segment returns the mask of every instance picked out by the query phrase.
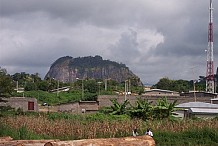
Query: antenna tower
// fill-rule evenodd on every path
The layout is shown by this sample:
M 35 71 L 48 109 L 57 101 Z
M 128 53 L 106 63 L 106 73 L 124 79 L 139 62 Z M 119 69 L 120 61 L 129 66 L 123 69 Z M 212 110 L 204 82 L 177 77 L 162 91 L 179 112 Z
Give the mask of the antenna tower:
M 214 93 L 214 70 L 213 53 L 213 13 L 212 0 L 210 0 L 209 14 L 209 18 L 208 33 L 208 39 L 207 56 L 207 62 L 206 79 L 206 92 L 213 93 Z

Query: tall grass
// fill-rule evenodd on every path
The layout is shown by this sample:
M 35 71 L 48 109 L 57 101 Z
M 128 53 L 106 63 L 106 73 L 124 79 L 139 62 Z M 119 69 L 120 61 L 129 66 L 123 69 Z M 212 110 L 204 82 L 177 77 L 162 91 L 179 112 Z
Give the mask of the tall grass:
M 165 119 L 167 120 L 149 121 L 145 122 L 141 120 L 137 119 L 131 119 L 127 116 L 110 116 L 102 114 L 86 115 L 76 115 L 52 113 L 48 115 L 44 114 L 32 115 L 6 116 L 0 118 L 0 128 L 5 130 L 0 130 L 0 136 L 11 136 L 16 139 L 26 139 L 49 138 L 65 140 L 97 138 L 123 137 L 132 135 L 132 129 L 137 128 L 140 135 L 143 135 L 147 128 L 151 128 L 154 134 L 154 138 L 158 146 L 159 145 L 218 145 L 218 119 L 198 120 L 173 120 Z
M 31 116 L 19 115 L 21 116 L 11 117 L 5 117 L 0 119 L 0 122 L 5 125 L 9 125 L 16 130 L 24 126 L 30 131 L 39 134 L 43 135 L 44 134 L 57 139 L 76 139 L 89 138 L 112 137 L 118 137 L 129 136 L 129 135 L 134 127 L 134 126 L 138 126 L 140 125 L 140 121 L 135 121 L 137 122 L 131 121 L 131 120 L 124 117 L 118 118 L 120 117 L 115 117 L 103 120 L 103 115 L 99 115 L 95 118 L 91 116 L 82 116 L 80 117 L 75 115 L 71 117 L 70 116 L 64 119 L 56 117 L 49 117 L 49 120 L 47 117 L 43 116 Z
M 171 146 L 169 145 L 178 146 L 195 146 L 200 145 L 217 146 L 218 144 L 218 132 L 216 129 L 212 129 L 207 127 L 200 129 L 194 128 L 181 132 L 163 132 L 161 131 L 156 133 L 155 139 L 157 146 Z

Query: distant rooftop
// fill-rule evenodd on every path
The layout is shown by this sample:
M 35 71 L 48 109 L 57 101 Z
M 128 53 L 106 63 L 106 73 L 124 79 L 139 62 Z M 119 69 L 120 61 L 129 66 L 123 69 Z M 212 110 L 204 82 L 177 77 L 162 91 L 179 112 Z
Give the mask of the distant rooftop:
M 162 92 L 175 93 L 175 91 L 166 90 L 160 89 L 150 89 L 152 90 L 148 90 L 144 92 L 150 92 L 155 91 Z
M 218 98 L 212 98 L 214 99 L 210 99 L 213 101 L 218 101 Z
M 218 109 L 214 109 L 200 108 L 190 108 L 190 111 L 193 113 L 197 113 L 195 114 L 199 113 L 203 114 L 201 113 L 214 114 L 218 114 Z
M 187 103 L 183 103 L 176 106 L 178 108 L 213 108 L 218 109 L 218 104 L 214 104 L 201 102 L 189 102 Z

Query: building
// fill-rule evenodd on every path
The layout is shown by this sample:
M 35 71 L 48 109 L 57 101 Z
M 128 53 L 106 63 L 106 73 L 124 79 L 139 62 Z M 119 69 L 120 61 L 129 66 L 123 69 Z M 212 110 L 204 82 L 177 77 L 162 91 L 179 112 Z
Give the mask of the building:
M 214 98 L 212 99 L 211 100 L 211 104 L 218 104 L 218 98 Z
M 27 111 L 31 111 L 38 112 L 38 106 L 37 99 L 35 98 L 18 97 L 17 97 L 13 97 L 9 98 L 2 98 L 1 100 L 5 102 L 0 102 L 0 106 L 9 106 L 13 108 L 18 109 L 20 108 L 21 109 L 25 112 Z
M 179 110 L 174 112 L 175 116 L 182 118 L 191 117 L 198 117 L 202 118 L 202 117 L 206 118 L 217 117 L 218 115 L 218 104 L 214 104 L 201 102 L 189 102 L 187 103 L 183 103 L 176 106 Z
M 59 112 L 63 112 L 78 113 L 76 114 L 83 113 L 93 113 L 98 111 L 99 109 L 99 102 L 97 101 L 81 101 L 77 102 L 71 103 L 62 104 L 58 105 L 58 108 L 57 108 Z
M 148 90 L 144 91 L 144 94 L 142 95 L 156 96 L 179 96 L 179 93 L 174 91 L 167 90 L 157 89 L 150 89 L 152 90 Z
M 197 97 L 201 97 L 216 98 L 217 97 L 217 93 L 213 93 L 203 92 L 204 91 L 200 92 L 202 91 L 195 91 L 197 92 L 190 91 L 192 92 L 182 93 L 179 95 L 189 97 L 195 97 L 193 96 Z

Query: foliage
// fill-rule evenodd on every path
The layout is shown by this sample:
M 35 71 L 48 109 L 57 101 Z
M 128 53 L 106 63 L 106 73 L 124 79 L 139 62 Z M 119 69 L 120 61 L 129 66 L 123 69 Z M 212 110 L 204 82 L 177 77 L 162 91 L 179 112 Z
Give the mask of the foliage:
M 154 108 L 153 113 L 153 117 L 157 119 L 169 118 L 172 114 L 173 111 L 175 111 L 175 108 L 177 100 L 176 100 L 172 103 L 170 103 L 168 102 L 166 97 L 160 99 L 158 99 L 157 103 L 154 107 L 153 110 Z
M 187 145 L 191 146 L 194 145 L 218 145 L 218 134 L 217 130 L 211 128 L 207 128 L 206 126 L 206 128 L 200 129 L 193 128 L 183 132 L 168 132 L 170 131 L 164 132 L 157 132 L 155 138 L 154 138 L 156 142 L 157 146 L 168 145 L 172 145 L 176 146 Z
M 47 139 L 51 139 L 51 138 L 43 134 L 37 134 L 33 132 L 32 132 L 25 126 L 23 126 L 18 129 L 11 128 L 9 125 L 4 124 L 0 123 L 0 137 L 9 136 L 10 136 L 15 140 L 31 140 L 35 139 L 33 140 Z
M 137 99 L 135 106 L 131 105 L 130 104 L 128 100 L 126 100 L 122 103 L 120 103 L 116 100 L 118 99 L 112 99 L 111 101 L 113 105 L 109 107 L 104 107 L 99 111 L 107 114 L 118 115 L 127 114 L 131 116 L 133 118 L 138 118 L 143 120 L 160 119 L 169 118 L 172 116 L 172 112 L 175 111 L 176 99 L 174 102 L 170 103 L 167 101 L 167 97 L 165 97 L 158 100 L 156 104 L 152 104 L 152 102 L 148 102 L 146 99 L 138 98 Z M 127 106 L 130 105 L 130 107 Z
M 22 97 L 22 96 L 29 97 L 33 97 L 37 99 L 39 103 L 43 103 L 45 102 L 49 104 L 50 105 L 54 105 L 63 103 L 74 102 L 79 101 L 81 98 L 81 93 L 77 92 L 78 91 L 74 91 L 67 93 L 69 92 L 60 92 L 59 94 L 55 93 L 51 93 L 44 91 L 39 90 L 37 91 L 28 91 L 21 93 L 13 93 L 13 96 Z
M 127 105 L 129 105 L 129 101 L 127 100 L 126 99 L 123 103 L 119 103 L 117 100 L 117 99 L 114 98 L 114 99 L 109 100 L 111 101 L 113 105 L 109 106 L 111 107 L 106 107 L 100 110 L 100 112 L 112 114 L 110 115 L 123 115 L 127 113 Z
M 197 81 L 193 80 L 189 81 L 185 80 L 170 80 L 169 78 L 165 77 L 159 80 L 157 84 L 153 85 L 153 88 L 155 88 L 167 90 L 176 91 L 181 93 L 182 92 L 187 92 L 191 90 L 193 90 L 194 83 L 192 82 L 195 82 L 195 90 L 198 91 L 205 91 L 205 78 L 203 77 L 199 77 L 201 78 Z
M 6 70 L 1 68 L 0 66 L 0 96 L 7 96 L 11 94 L 13 90 L 12 86 L 13 86 L 12 82 L 12 78 L 11 80 L 10 75 L 8 75 Z
M 75 66 L 81 68 L 92 68 L 97 66 L 98 67 L 103 66 L 107 66 L 112 65 L 116 67 L 120 67 L 127 68 L 124 64 L 120 64 L 109 60 L 103 60 L 101 56 L 95 55 L 97 56 L 91 57 L 93 56 L 82 57 L 74 58 L 70 63 L 71 66 Z
M 45 114 L 41 113 L 37 115 L 28 115 L 28 114 L 16 116 L 7 116 L 0 119 L 0 136 L 10 136 L 15 139 L 46 139 L 48 138 L 66 140 L 78 139 L 95 138 L 106 138 L 119 137 L 132 136 L 132 129 L 137 127 L 139 135 L 144 135 L 145 130 L 149 127 L 154 134 L 154 139 L 157 145 L 198 145 L 218 145 L 218 119 L 196 120 L 174 120 L 172 121 L 168 119 L 162 120 L 143 121 L 138 119 L 131 119 L 125 115 L 114 115 L 100 114 L 100 113 L 85 115 L 86 114 L 77 115 L 62 113 L 53 113 Z
M 131 104 L 131 110 L 129 112 L 131 116 L 131 117 L 135 118 L 139 118 L 144 120 L 151 119 L 153 112 L 152 114 L 153 107 L 152 104 L 151 106 L 152 102 L 148 102 L 148 100 L 140 98 L 137 98 L 136 105 L 137 106 L 132 106 Z

